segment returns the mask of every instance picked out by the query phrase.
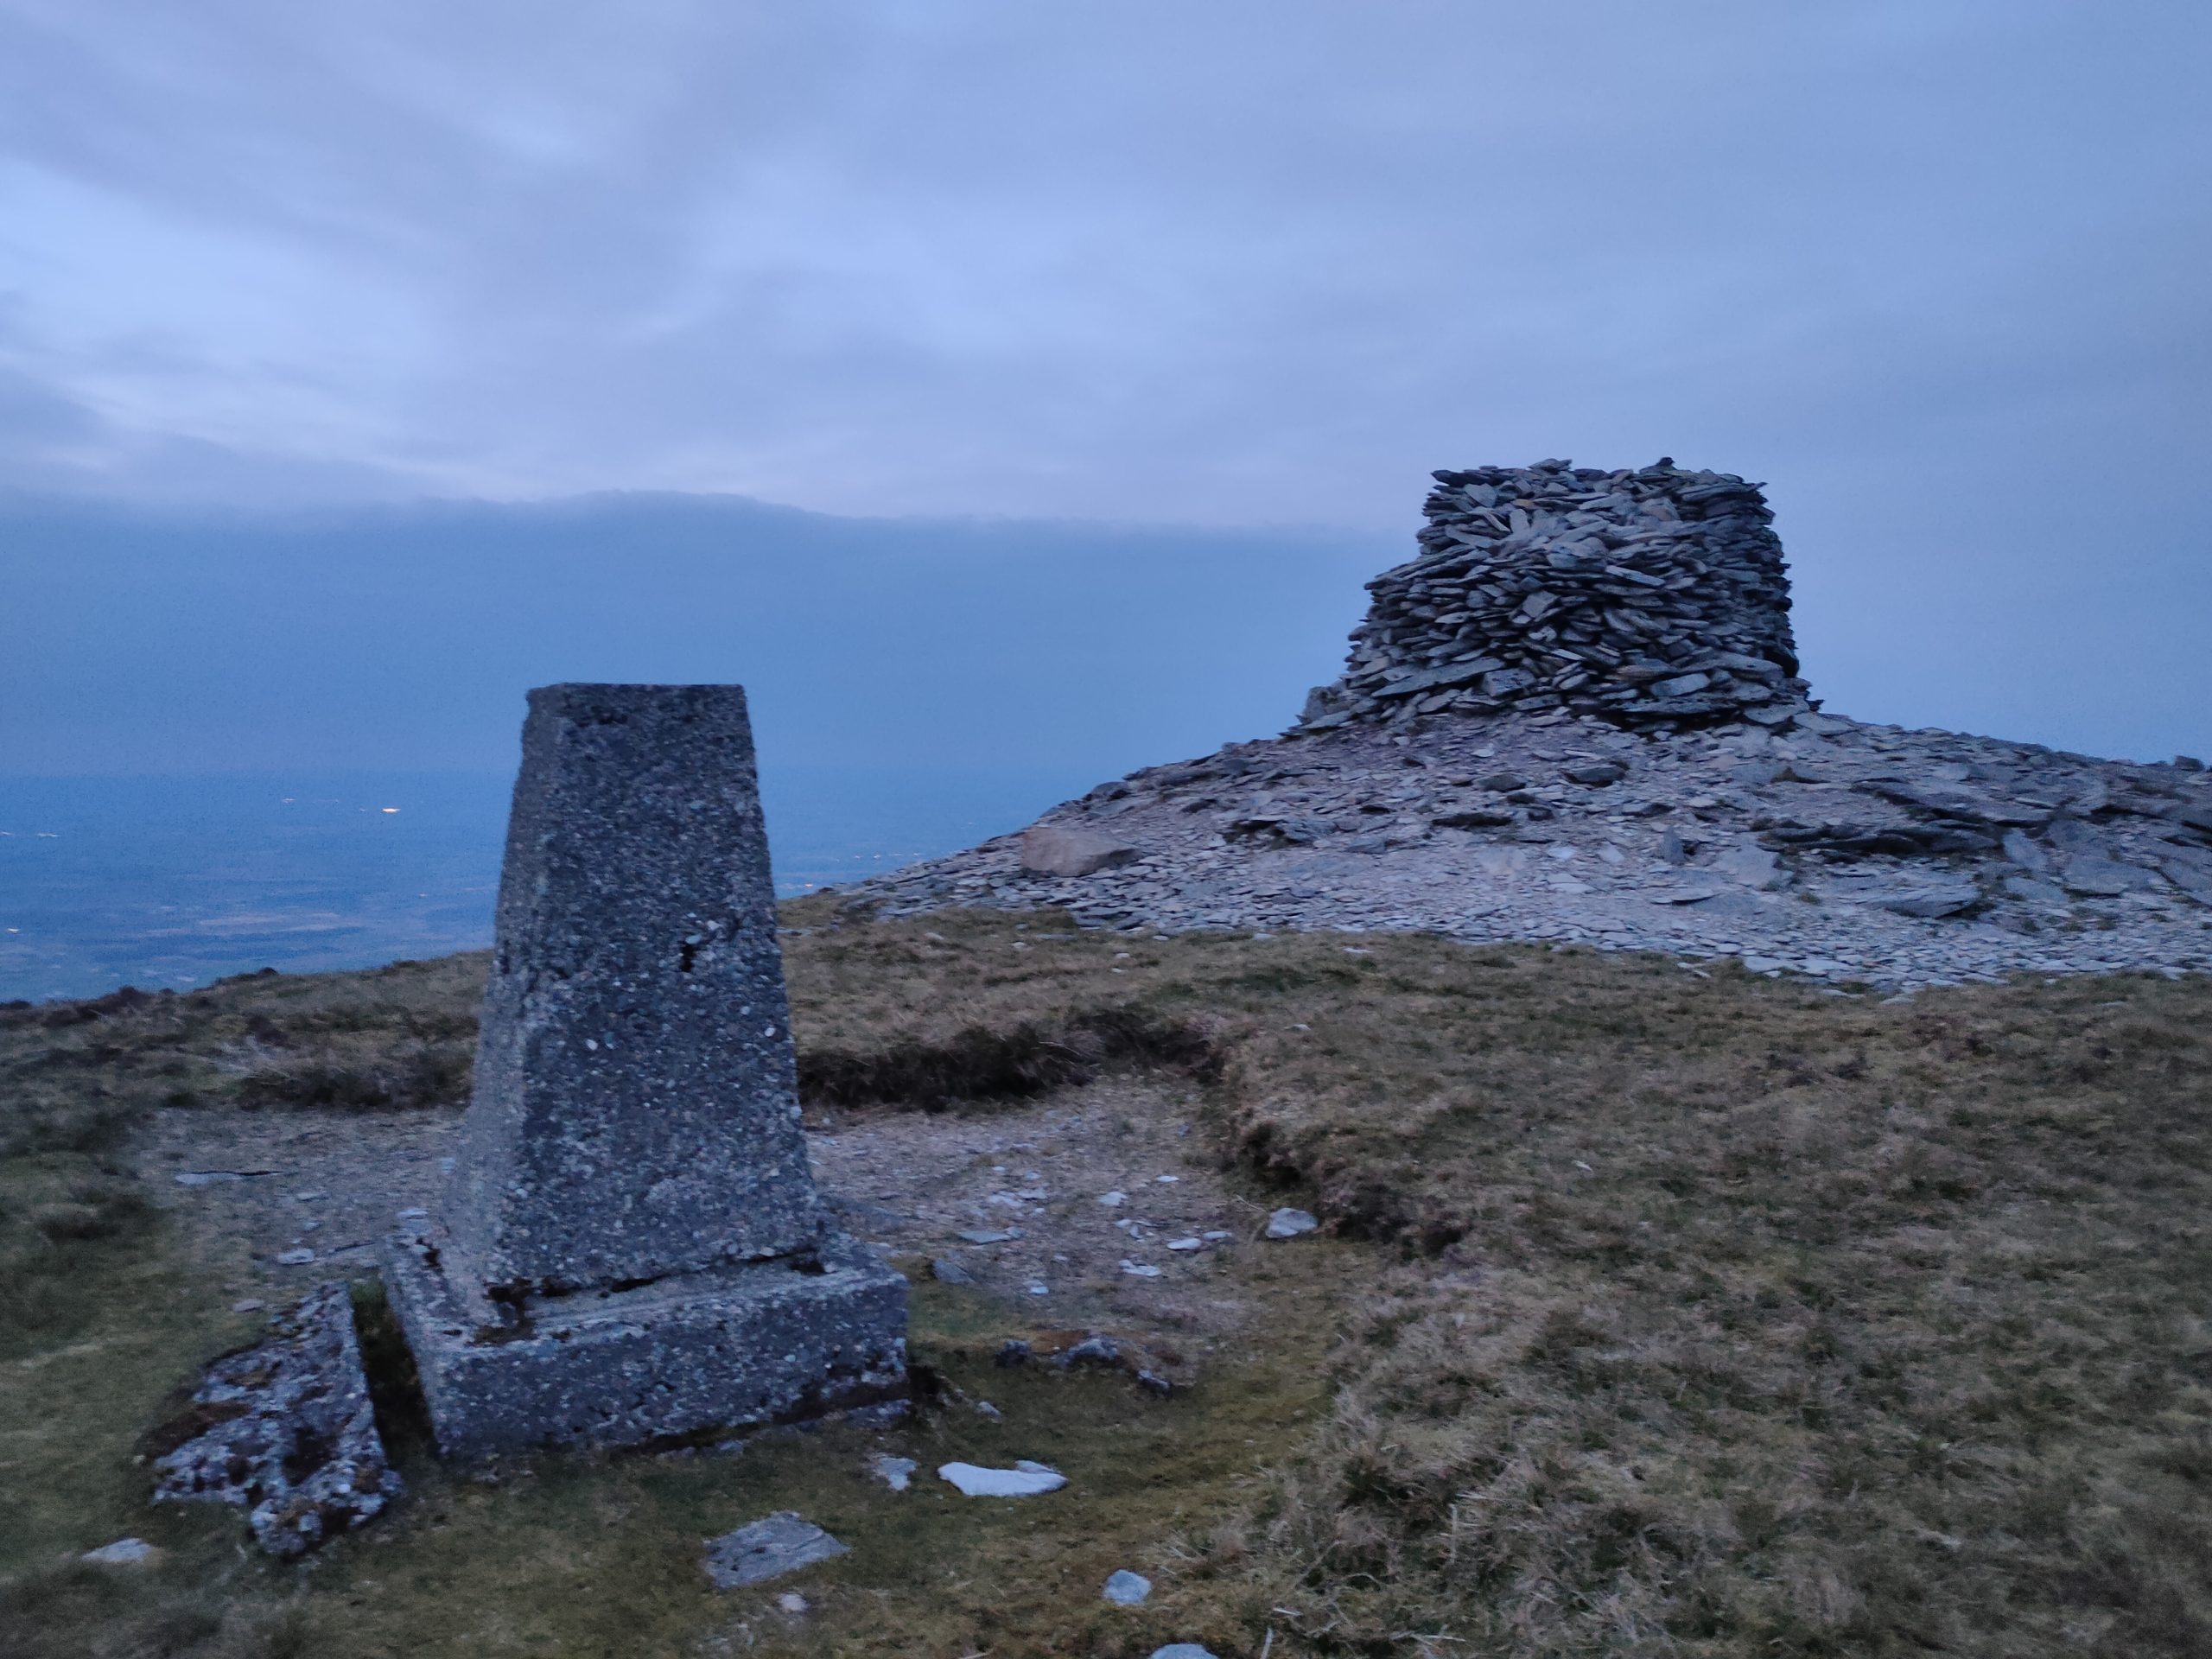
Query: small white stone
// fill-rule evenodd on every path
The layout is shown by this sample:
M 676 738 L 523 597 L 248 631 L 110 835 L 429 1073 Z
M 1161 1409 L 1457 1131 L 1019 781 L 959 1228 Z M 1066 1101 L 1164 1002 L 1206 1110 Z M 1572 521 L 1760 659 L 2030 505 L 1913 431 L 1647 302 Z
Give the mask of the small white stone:
M 1217 1243 L 1228 1240 L 1234 1236 L 1229 1231 L 1221 1230 L 1212 1230 L 1204 1233 L 1202 1236 L 1206 1242 Z
M 231 1311 L 235 1313 L 245 1313 L 261 1311 L 266 1306 L 265 1302 L 260 1299 L 249 1298 L 238 1300 L 232 1305 Z
M 777 1605 L 781 1611 L 789 1615 L 802 1615 L 808 1611 L 810 1605 L 803 1595 L 796 1592 L 786 1592 L 777 1596 Z
M 111 1566 L 143 1564 L 154 1559 L 160 1552 L 147 1541 L 134 1536 L 121 1539 L 105 1546 L 84 1553 L 80 1559 L 87 1562 Z
M 1011 1497 L 1039 1495 L 1058 1490 L 1067 1484 L 1065 1477 L 1048 1465 L 1022 1459 L 1011 1470 L 990 1468 L 955 1461 L 940 1466 L 938 1476 L 969 1497 L 986 1496 Z
M 1154 1178 L 1156 1183 L 1162 1184 L 1173 1184 L 1179 1181 L 1179 1177 L 1173 1174 L 1161 1174 Z
M 315 1250 L 302 1247 L 283 1251 L 275 1259 L 279 1265 L 291 1266 L 311 1264 L 316 1258 Z
M 1314 1231 L 1319 1225 L 1318 1218 L 1309 1212 L 1296 1208 L 1284 1207 L 1272 1212 L 1264 1234 L 1269 1239 L 1288 1239 Z
M 1191 1236 L 1170 1241 L 1166 1246 L 1170 1250 L 1182 1252 L 1195 1251 L 1202 1248 L 1204 1241 L 1197 1236 Z
M 1149 1279 L 1160 1277 L 1163 1270 L 1156 1266 L 1135 1263 L 1124 1258 L 1120 1264 L 1121 1271 L 1127 1275 Z
M 1096 1201 L 1101 1205 L 1110 1209 L 1121 1207 L 1128 1203 L 1126 1192 L 1116 1190 L 1107 1192 L 1099 1196 Z
M 906 1491 L 910 1486 L 912 1474 L 918 1465 L 915 1459 L 879 1453 L 871 1460 L 870 1471 L 893 1492 Z
M 1141 1604 L 1149 1595 L 1153 1587 L 1151 1580 L 1138 1573 L 1125 1569 L 1114 1572 L 1106 1582 L 1102 1593 L 1104 1599 L 1120 1605 L 1131 1606 Z

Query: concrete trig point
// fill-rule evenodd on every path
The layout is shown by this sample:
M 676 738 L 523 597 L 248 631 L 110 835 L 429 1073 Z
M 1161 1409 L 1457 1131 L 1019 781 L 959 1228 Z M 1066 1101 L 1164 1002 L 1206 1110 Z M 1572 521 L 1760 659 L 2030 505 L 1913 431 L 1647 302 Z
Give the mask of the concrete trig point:
M 465 1456 L 533 1443 L 634 1443 L 905 1397 L 905 1280 L 830 1226 L 808 1171 L 749 721 L 741 687 L 563 684 L 532 690 L 505 856 L 472 1099 L 442 1211 L 394 1240 L 385 1259 L 387 1290 L 414 1353 L 441 1452 Z

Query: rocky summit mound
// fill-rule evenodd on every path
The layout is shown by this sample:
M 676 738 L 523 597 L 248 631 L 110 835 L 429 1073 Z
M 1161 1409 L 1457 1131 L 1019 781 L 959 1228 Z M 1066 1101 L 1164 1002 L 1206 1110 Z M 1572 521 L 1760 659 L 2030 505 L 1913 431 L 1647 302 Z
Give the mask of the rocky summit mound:
M 1550 461 L 1533 469 L 1439 474 L 1420 558 L 1378 580 L 1344 679 L 1316 692 L 1290 733 L 1104 784 L 1021 832 L 869 882 L 855 895 L 897 913 L 953 905 L 1065 907 L 1085 924 L 1134 931 L 1299 928 L 1421 930 L 1473 941 L 1532 939 L 1742 959 L 1750 969 L 1901 988 L 2016 974 L 2212 968 L 2212 779 L 2196 760 L 2135 765 L 1985 737 L 1866 724 L 1820 711 L 1796 672 L 1780 548 L 1753 486 L 1671 466 L 1606 474 Z

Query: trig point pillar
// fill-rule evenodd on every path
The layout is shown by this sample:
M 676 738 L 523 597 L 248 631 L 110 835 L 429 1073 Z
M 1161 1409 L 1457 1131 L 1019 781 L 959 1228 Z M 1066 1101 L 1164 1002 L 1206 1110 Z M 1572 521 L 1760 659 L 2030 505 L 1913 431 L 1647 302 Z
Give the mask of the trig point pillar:
M 442 1210 L 394 1240 L 386 1257 L 386 1287 L 414 1353 L 441 1452 L 461 1456 L 537 1443 L 631 1443 L 801 1416 L 905 1396 L 905 1280 L 829 1225 L 808 1170 L 749 722 L 741 687 L 564 684 L 532 690 L 507 839 L 472 1098 Z

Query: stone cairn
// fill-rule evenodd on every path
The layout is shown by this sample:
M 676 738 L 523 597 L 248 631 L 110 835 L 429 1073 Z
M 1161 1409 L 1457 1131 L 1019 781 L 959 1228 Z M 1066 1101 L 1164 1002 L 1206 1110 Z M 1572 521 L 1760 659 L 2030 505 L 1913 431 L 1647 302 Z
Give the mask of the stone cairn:
M 1733 718 L 1776 724 L 1809 707 L 1792 639 L 1784 556 L 1759 487 L 1734 475 L 1683 470 L 1667 458 L 1647 468 L 1607 472 L 1549 460 L 1529 467 L 1435 472 L 1417 557 L 1367 583 L 1374 599 L 1340 681 L 1311 693 L 1299 729 L 1321 731 L 1357 721 L 1402 721 L 1420 715 L 1564 709 L 1631 726 L 1681 725 Z
M 905 1280 L 832 1226 L 809 1173 L 749 722 L 738 686 L 569 685 L 532 690 L 507 839 L 471 1103 L 444 1204 L 391 1240 L 384 1264 L 387 1292 L 411 1348 L 441 1452 L 466 1457 L 529 1444 L 647 1444 L 905 1400 Z

